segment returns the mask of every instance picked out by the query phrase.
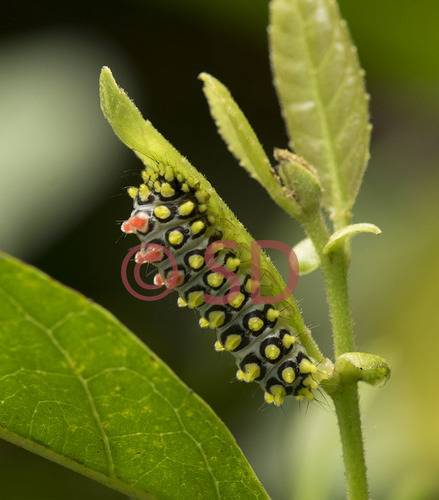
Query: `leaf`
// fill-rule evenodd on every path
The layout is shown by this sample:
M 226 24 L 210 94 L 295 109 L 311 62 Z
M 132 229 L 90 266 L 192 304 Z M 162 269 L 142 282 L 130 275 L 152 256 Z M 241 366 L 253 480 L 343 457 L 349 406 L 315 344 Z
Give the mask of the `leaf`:
M 360 380 L 376 387 L 380 387 L 386 384 L 390 377 L 391 371 L 387 362 L 381 356 L 365 353 L 353 352 L 345 353 L 338 357 L 335 364 L 334 373 L 335 378 L 342 376 L 344 380 L 348 379 L 353 380 Z
M 133 498 L 180 498 L 251 499 L 268 497 L 229 432 L 208 406 L 173 374 L 170 369 L 131 333 L 104 309 L 61 285 L 42 273 L 4 254 L 0 255 L 0 437 L 94 479 Z
M 229 149 L 251 176 L 259 182 L 267 189 L 270 184 L 275 186 L 275 182 L 270 170 L 270 163 L 256 135 L 245 116 L 224 85 L 212 76 L 206 73 L 202 73 L 199 77 L 204 83 L 203 90 L 208 101 L 211 113 L 218 128 L 219 132 Z
M 306 197 L 302 198 L 299 204 L 291 192 L 292 187 L 284 185 L 279 177 L 272 168 L 268 159 L 255 133 L 248 122 L 245 116 L 225 86 L 211 75 L 203 73 L 199 77 L 204 83 L 203 90 L 208 101 L 211 113 L 220 134 L 230 150 L 249 174 L 263 186 L 277 204 L 298 221 L 302 219 L 304 209 L 303 204 L 310 200 Z M 291 160 L 291 153 L 275 150 L 275 158 L 284 165 Z M 320 206 L 320 187 L 318 187 L 319 196 L 312 196 L 311 204 Z M 310 190 L 308 181 L 305 195 L 308 195 Z M 290 155 L 287 160 L 286 154 Z M 315 189 L 312 194 L 315 195 Z
M 309 238 L 305 238 L 296 245 L 295 245 L 293 249 L 298 259 L 299 263 L 299 272 L 301 276 L 308 274 L 320 267 L 320 260 L 318 255 L 312 242 Z
M 371 233 L 377 235 L 381 234 L 381 230 L 376 226 L 372 224 L 368 223 L 358 223 L 356 224 L 350 225 L 342 228 L 331 235 L 327 243 L 323 249 L 323 254 L 328 254 L 333 252 L 342 246 L 346 240 L 348 240 L 357 234 L 364 233 Z
M 349 213 L 359 189 L 369 155 L 370 126 L 368 122 L 367 96 L 365 92 L 363 72 L 360 68 L 356 50 L 352 43 L 345 21 L 341 19 L 336 2 L 332 0 L 272 0 L 270 6 L 271 18 L 269 30 L 271 49 L 271 58 L 275 84 L 290 139 L 290 146 L 311 165 L 317 170 L 323 189 L 323 204 L 334 217 L 337 229 L 349 222 Z

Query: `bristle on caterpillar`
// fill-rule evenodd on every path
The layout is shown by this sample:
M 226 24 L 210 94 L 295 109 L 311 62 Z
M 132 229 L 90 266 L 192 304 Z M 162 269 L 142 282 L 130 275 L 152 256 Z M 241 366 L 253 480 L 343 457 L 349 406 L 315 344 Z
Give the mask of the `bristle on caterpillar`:
M 216 329 L 215 350 L 228 351 L 234 356 L 238 368 L 237 379 L 246 382 L 257 381 L 265 392 L 265 401 L 280 406 L 287 395 L 310 401 L 314 398 L 313 392 L 323 377 L 300 343 L 288 317 L 283 316 L 284 303 L 270 304 L 253 304 L 251 296 L 252 290 L 261 284 L 251 279 L 250 260 L 239 246 L 234 250 L 224 247 L 215 251 L 215 263 L 236 274 L 239 281 L 239 288 L 228 295 L 231 290 L 231 284 L 222 273 L 213 272 L 206 264 L 206 248 L 215 241 L 230 238 L 230 232 L 226 221 L 222 222 L 209 202 L 210 194 L 191 176 L 184 176 L 169 165 L 158 164 L 157 166 L 148 166 L 142 173 L 143 184 L 138 188 L 130 187 L 127 194 L 134 199 L 134 208 L 129 219 L 120 226 L 124 234 L 136 233 L 143 244 L 154 243 L 170 250 L 175 258 L 178 269 L 176 279 L 169 259 L 159 248 L 146 246 L 137 253 L 135 259 L 137 264 L 150 263 L 157 267 L 158 273 L 154 279 L 154 284 L 167 286 L 172 282 L 179 295 L 178 306 L 198 310 L 201 316 L 200 327 Z M 227 303 L 213 305 L 205 300 L 205 294 L 215 297 L 228 297 Z

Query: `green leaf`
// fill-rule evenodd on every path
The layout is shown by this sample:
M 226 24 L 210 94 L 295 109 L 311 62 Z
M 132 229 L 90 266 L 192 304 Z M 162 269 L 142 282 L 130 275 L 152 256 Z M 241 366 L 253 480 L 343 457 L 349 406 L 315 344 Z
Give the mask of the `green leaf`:
M 364 233 L 371 233 L 377 235 L 381 234 L 381 230 L 376 226 L 372 224 L 368 223 L 358 223 L 352 225 L 346 226 L 332 234 L 329 239 L 328 242 L 323 249 L 323 253 L 328 254 L 334 252 L 344 244 L 346 240 L 348 240 L 357 234 Z
M 302 204 L 298 202 L 295 190 L 296 186 L 291 184 L 287 185 L 278 175 L 285 166 L 281 166 L 278 172 L 274 171 L 257 137 L 243 113 L 225 86 L 211 75 L 203 73 L 199 77 L 204 82 L 203 90 L 208 101 L 211 113 L 220 134 L 230 150 L 249 174 L 263 186 L 277 204 L 293 217 L 300 221 L 303 216 L 303 203 L 309 201 L 307 196 L 300 200 Z M 285 151 L 275 150 L 275 159 L 284 164 L 287 163 L 286 154 L 290 155 L 289 162 L 294 155 Z M 320 196 L 314 197 L 312 201 L 320 205 Z M 309 195 L 309 192 L 300 194 Z M 320 195 L 320 186 L 318 190 Z
M 268 497 L 229 432 L 208 406 L 175 376 L 168 367 L 107 311 L 40 272 L 0 253 L 0 437 L 92 478 L 133 498 L 230 499 L 242 498 L 251 499 Z
M 334 377 L 341 376 L 345 380 L 360 380 L 376 387 L 380 387 L 386 384 L 390 377 L 391 371 L 387 362 L 381 356 L 366 353 L 354 352 L 348 352 L 338 357 L 334 369 Z
M 305 238 L 296 245 L 295 245 L 293 249 L 298 259 L 299 263 L 299 271 L 300 275 L 306 275 L 319 268 L 320 264 L 320 260 L 318 255 L 312 242 L 309 238 Z
M 270 170 L 271 168 L 270 163 L 256 135 L 245 116 L 225 86 L 212 76 L 206 73 L 202 73 L 199 77 L 204 83 L 203 90 L 208 102 L 211 114 L 214 119 L 220 134 L 227 145 L 230 151 L 238 160 L 241 166 L 245 168 L 251 176 L 259 182 L 268 190 L 270 185 L 275 186 L 275 181 Z
M 349 213 L 358 192 L 369 155 L 370 126 L 368 122 L 367 96 L 365 90 L 363 73 L 359 65 L 356 50 L 351 41 L 345 21 L 341 19 L 336 2 L 332 0 L 272 0 L 270 28 L 271 57 L 275 84 L 280 101 L 292 148 L 317 170 L 323 190 L 323 204 L 333 216 L 337 229 L 349 222 Z

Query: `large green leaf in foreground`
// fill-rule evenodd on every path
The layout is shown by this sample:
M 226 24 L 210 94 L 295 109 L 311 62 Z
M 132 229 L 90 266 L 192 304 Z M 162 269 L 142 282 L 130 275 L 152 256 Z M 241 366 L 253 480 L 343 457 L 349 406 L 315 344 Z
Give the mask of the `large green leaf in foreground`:
M 68 467 L 135 498 L 186 499 L 245 499 L 268 498 L 229 432 L 208 406 L 176 377 L 151 351 L 104 309 L 61 285 L 42 273 L 0 253 L 0 437 Z

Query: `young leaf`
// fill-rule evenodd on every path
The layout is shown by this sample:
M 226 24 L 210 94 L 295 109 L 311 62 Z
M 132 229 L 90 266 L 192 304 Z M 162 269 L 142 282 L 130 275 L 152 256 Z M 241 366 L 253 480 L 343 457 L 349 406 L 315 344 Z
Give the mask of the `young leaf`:
M 380 235 L 381 231 L 376 225 L 368 223 L 358 223 L 356 224 L 349 225 L 342 228 L 331 235 L 328 242 L 323 249 L 323 253 L 328 254 L 335 251 L 335 250 L 343 245 L 345 241 L 351 239 L 354 235 L 362 233 L 371 233 L 376 235 Z
M 355 48 L 352 44 L 345 21 L 341 19 L 336 2 L 332 0 L 272 0 L 270 5 L 271 17 L 269 30 L 271 49 L 271 58 L 275 84 L 289 135 L 291 147 L 317 170 L 324 191 L 323 204 L 333 216 L 337 229 L 349 223 L 349 212 L 355 200 L 369 156 L 370 127 L 368 123 L 367 96 L 365 92 L 363 74 L 360 68 Z
M 0 253 L 0 437 L 98 481 L 133 498 L 197 498 L 203 491 L 203 498 L 227 499 L 244 498 L 251 499 L 268 497 L 229 432 L 208 406 L 176 377 L 166 365 L 104 309 L 61 285 L 42 273 Z
M 299 204 L 294 194 L 295 186 L 285 184 L 271 167 L 270 163 L 257 137 L 243 113 L 225 86 L 211 75 L 203 73 L 199 77 L 204 83 L 203 90 L 208 101 L 211 113 L 216 123 L 219 132 L 230 150 L 252 177 L 264 187 L 276 203 L 299 222 L 304 215 L 304 203 L 311 203 L 320 206 L 320 186 L 318 196 L 305 196 Z M 291 159 L 291 153 L 280 150 L 275 150 L 275 159 L 285 164 Z M 309 195 L 308 188 L 303 195 Z M 287 161 L 286 155 L 290 155 Z M 293 177 L 297 181 L 297 175 Z
M 336 380 L 340 375 L 345 380 L 363 381 L 375 387 L 380 387 L 386 384 L 390 377 L 391 371 L 387 361 L 380 356 L 367 353 L 353 352 L 343 354 L 337 358 L 334 369 L 334 376 Z
M 319 268 L 320 264 L 320 260 L 318 255 L 312 242 L 309 238 L 305 238 L 296 245 L 295 245 L 293 249 L 298 259 L 299 263 L 299 271 L 301 276 L 308 274 L 315 270 Z
M 268 190 L 270 184 L 274 186 L 275 182 L 270 172 L 270 163 L 255 133 L 241 110 L 226 87 L 216 79 L 207 73 L 202 73 L 199 77 L 204 83 L 203 90 L 208 101 L 211 113 L 216 123 L 219 132 L 229 149 L 251 176 L 259 182 Z

